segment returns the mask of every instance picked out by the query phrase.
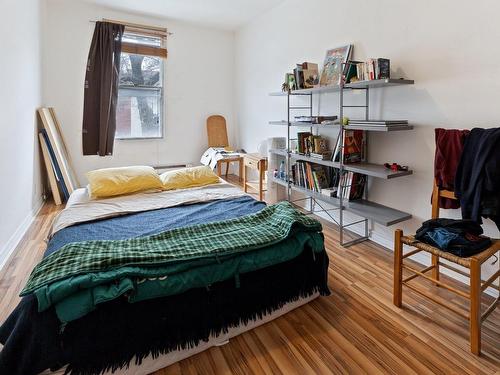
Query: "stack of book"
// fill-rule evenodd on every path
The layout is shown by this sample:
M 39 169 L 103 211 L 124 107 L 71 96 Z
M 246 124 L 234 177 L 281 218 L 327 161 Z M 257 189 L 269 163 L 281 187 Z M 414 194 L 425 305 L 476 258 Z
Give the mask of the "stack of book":
M 303 122 L 307 123 L 318 124 L 329 125 L 334 124 L 338 117 L 336 116 L 295 116 L 295 121 L 298 122 Z
M 356 70 L 357 72 L 356 77 L 358 81 L 362 81 L 382 79 L 386 79 L 390 78 L 390 59 L 380 58 L 375 59 L 368 59 L 366 62 L 360 62 L 356 63 Z
M 394 128 L 408 127 L 408 120 L 349 120 L 348 127 L 353 130 L 357 128 L 365 130 L 379 130 L 381 127 Z

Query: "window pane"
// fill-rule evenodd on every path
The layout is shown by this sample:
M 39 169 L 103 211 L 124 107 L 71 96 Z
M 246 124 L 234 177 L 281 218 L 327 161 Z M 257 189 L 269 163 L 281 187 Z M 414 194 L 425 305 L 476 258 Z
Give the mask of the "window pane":
M 138 55 L 126 53 L 121 53 L 120 78 L 119 85 L 134 86 L 149 86 L 162 87 L 162 82 L 161 77 L 162 61 L 161 57 Z
M 116 138 L 149 138 L 162 136 L 161 117 L 161 109 L 162 97 L 160 88 L 120 88 L 118 96 Z
M 162 46 L 161 45 L 161 39 L 158 37 L 147 36 L 128 33 L 124 33 L 122 38 L 122 42 L 129 43 L 144 45 L 158 47 Z

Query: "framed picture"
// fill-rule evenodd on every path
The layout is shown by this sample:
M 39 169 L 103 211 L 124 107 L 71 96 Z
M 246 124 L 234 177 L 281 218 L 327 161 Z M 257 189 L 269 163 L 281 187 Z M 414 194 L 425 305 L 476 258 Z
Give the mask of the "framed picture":
M 352 50 L 352 45 L 347 45 L 345 46 L 339 47 L 327 50 L 324 62 L 320 80 L 320 86 L 339 85 L 341 81 L 345 69 L 345 65 L 350 58 Z

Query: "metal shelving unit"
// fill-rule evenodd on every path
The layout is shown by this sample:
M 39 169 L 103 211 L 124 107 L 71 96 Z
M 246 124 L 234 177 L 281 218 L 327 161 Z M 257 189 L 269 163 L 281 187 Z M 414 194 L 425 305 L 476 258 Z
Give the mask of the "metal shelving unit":
M 345 108 L 362 108 L 365 112 L 365 119 L 369 120 L 369 88 L 379 88 L 403 85 L 414 84 L 414 80 L 398 79 L 384 79 L 380 80 L 364 81 L 334 86 L 329 86 L 283 92 L 270 93 L 271 96 L 287 96 L 287 121 L 269 121 L 270 125 L 287 126 L 287 150 L 270 150 L 269 152 L 286 157 L 287 180 L 273 178 L 272 181 L 286 188 L 287 199 L 296 205 L 298 201 L 310 200 L 311 213 L 325 212 L 340 227 L 340 242 L 342 246 L 348 246 L 369 239 L 369 233 L 368 226 L 369 220 L 385 226 L 389 226 L 410 219 L 410 214 L 379 204 L 368 200 L 368 179 L 365 187 L 363 199 L 350 201 L 342 197 L 330 197 L 306 188 L 295 185 L 290 181 L 291 167 L 292 161 L 301 160 L 339 169 L 341 173 L 348 171 L 363 174 L 372 178 L 391 179 L 411 175 L 413 171 L 390 171 L 382 165 L 370 163 L 365 160 L 359 163 L 346 164 L 343 159 L 344 137 L 344 130 L 380 131 L 384 132 L 408 130 L 414 129 L 411 125 L 405 126 L 345 126 L 331 124 L 326 125 L 292 121 L 291 112 L 297 110 L 308 110 L 310 115 L 313 116 L 313 95 L 317 94 L 335 92 L 339 92 L 339 119 L 343 119 Z M 340 151 L 340 161 L 323 160 L 311 157 L 307 155 L 292 153 L 290 147 L 290 127 L 308 127 L 312 134 L 315 129 L 317 135 L 321 129 L 339 128 L 339 136 L 342 141 Z M 344 105 L 344 92 L 354 90 L 362 90 L 365 94 L 365 105 Z M 309 105 L 291 106 L 291 98 L 295 96 L 307 97 Z M 364 224 L 364 234 L 359 237 L 347 228 L 356 224 Z M 345 224 L 344 211 L 350 212 L 363 218 Z M 303 194 L 306 198 L 291 200 L 292 190 Z M 356 238 L 349 241 L 344 241 L 344 234 L 346 230 L 351 232 Z M 338 221 L 330 211 L 338 211 L 339 215 Z M 326 203 L 334 207 L 333 209 L 325 208 L 321 203 Z M 315 206 L 321 207 L 318 211 Z

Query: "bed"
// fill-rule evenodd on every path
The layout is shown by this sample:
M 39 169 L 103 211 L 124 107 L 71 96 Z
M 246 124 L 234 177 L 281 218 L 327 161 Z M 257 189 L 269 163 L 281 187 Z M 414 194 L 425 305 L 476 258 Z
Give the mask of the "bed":
M 66 207 L 54 221 L 43 260 L 35 267 L 23 292 L 23 299 L 0 328 L 0 373 L 17 374 L 61 373 L 84 374 L 104 373 L 147 374 L 215 345 L 223 344 L 233 337 L 273 319 L 321 295 L 328 295 L 327 277 L 328 259 L 324 247 L 320 223 L 294 210 L 287 201 L 270 207 L 256 200 L 230 184 L 223 182 L 207 186 L 160 192 L 147 192 L 107 199 L 91 200 L 84 189 L 78 189 L 72 195 Z

